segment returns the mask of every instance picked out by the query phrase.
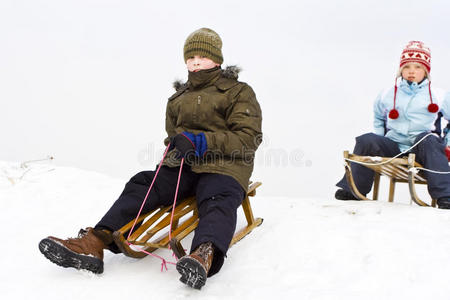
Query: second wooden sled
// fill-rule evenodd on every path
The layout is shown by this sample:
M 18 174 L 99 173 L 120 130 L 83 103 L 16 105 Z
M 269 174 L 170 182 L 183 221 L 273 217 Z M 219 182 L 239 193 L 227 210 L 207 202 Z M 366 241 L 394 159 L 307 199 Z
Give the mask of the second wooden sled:
M 397 182 L 404 183 L 408 183 L 411 200 L 421 206 L 431 206 L 420 199 L 417 194 L 415 184 L 427 184 L 427 181 L 421 172 L 409 171 L 422 167 L 419 163 L 415 161 L 415 154 L 411 153 L 406 157 L 392 159 L 388 157 L 383 157 L 361 156 L 353 154 L 349 154 L 349 151 L 344 151 L 345 169 L 346 178 L 352 193 L 361 200 L 378 200 L 379 184 L 381 175 L 385 176 L 389 178 L 389 203 L 394 201 L 395 185 Z M 350 160 L 356 161 L 369 164 L 361 164 L 364 166 L 371 169 L 375 172 L 373 190 L 373 199 L 370 199 L 361 194 L 356 186 L 350 166 Z M 436 199 L 432 199 L 431 204 L 432 207 L 436 207 Z M 381 163 L 386 162 L 388 163 L 381 164 Z
M 141 224 L 135 227 L 130 237 L 126 239 L 134 223 L 134 219 L 112 234 L 115 243 L 124 255 L 135 258 L 144 258 L 147 254 L 141 251 L 152 252 L 160 248 L 168 248 L 169 244 L 178 258 L 186 254 L 181 244 L 181 240 L 194 231 L 197 226 L 199 221 L 195 197 L 189 197 L 180 202 L 175 208 L 172 225 L 171 240 L 169 242 L 169 231 L 172 206 L 160 207 L 139 217 L 137 224 Z M 230 245 L 230 247 L 248 234 L 256 227 L 262 224 L 263 218 L 254 218 L 250 202 L 249 197 L 256 195 L 256 188 L 263 184 L 260 182 L 256 182 L 250 184 L 241 206 L 248 224 L 235 233 Z

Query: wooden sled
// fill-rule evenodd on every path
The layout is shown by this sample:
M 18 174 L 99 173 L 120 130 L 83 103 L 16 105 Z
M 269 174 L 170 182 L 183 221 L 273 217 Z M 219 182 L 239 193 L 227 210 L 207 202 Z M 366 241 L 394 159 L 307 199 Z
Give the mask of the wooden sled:
M 349 154 L 349 151 L 344 151 L 345 169 L 346 178 L 352 193 L 361 200 L 378 200 L 379 184 L 381 175 L 387 176 L 390 182 L 389 189 L 389 203 L 394 201 L 395 185 L 397 182 L 404 183 L 408 183 L 411 200 L 421 206 L 431 206 L 420 199 L 416 193 L 415 184 L 428 184 L 422 172 L 418 172 L 408 171 L 412 168 L 423 167 L 415 161 L 415 154 L 410 153 L 407 157 L 397 158 L 393 159 L 388 157 L 381 157 L 361 156 L 353 154 Z M 391 160 L 387 163 L 374 165 L 363 165 L 366 167 L 372 169 L 375 173 L 373 191 L 373 199 L 370 199 L 361 194 L 357 188 L 354 180 L 348 159 L 360 162 L 369 163 L 379 163 Z M 436 207 L 436 199 L 432 199 L 431 204 L 432 207 Z
M 191 233 L 197 226 L 199 221 L 195 197 L 189 197 L 180 202 L 176 207 L 174 213 L 171 236 L 173 240 L 169 241 L 169 231 L 172 206 L 160 207 L 150 212 L 139 217 L 137 224 L 141 226 L 136 225 L 130 237 L 127 239 L 128 233 L 133 225 L 134 219 L 120 229 L 113 233 L 113 237 L 114 241 L 120 250 L 127 256 L 135 258 L 142 258 L 148 255 L 138 249 L 148 252 L 152 252 L 160 248 L 169 248 L 169 243 L 177 258 L 184 256 L 185 252 L 181 244 L 181 240 Z M 248 234 L 256 227 L 262 224 L 263 218 L 254 218 L 249 198 L 256 195 L 256 188 L 263 184 L 260 182 L 256 182 L 250 184 L 241 206 L 242 207 L 248 224 L 234 234 L 230 247 Z

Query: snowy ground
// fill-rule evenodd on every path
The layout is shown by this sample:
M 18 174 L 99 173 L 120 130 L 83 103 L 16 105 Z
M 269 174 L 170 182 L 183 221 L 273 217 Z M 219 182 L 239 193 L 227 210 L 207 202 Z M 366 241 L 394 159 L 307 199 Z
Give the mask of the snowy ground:
M 260 190 L 252 203 L 255 215 L 264 218 L 264 223 L 231 249 L 222 271 L 210 279 L 201 291 L 189 289 L 178 281 L 179 275 L 171 265 L 168 271 L 160 272 L 160 261 L 153 258 L 137 260 L 106 252 L 105 257 L 105 272 L 100 275 L 58 267 L 45 259 L 38 250 L 38 242 L 49 234 L 61 237 L 75 236 L 79 228 L 94 224 L 120 193 L 126 179 L 114 179 L 101 174 L 73 168 L 57 167 L 47 164 L 30 164 L 25 170 L 19 164 L 0 162 L 0 208 L 4 233 L 9 244 L 1 251 L 0 293 L 3 299 L 121 299 L 127 298 L 160 299 L 181 299 L 193 297 L 197 299 L 316 299 L 437 299 L 450 299 L 448 273 L 450 269 L 450 212 L 401 203 L 373 202 L 342 202 L 331 199 L 265 197 Z M 169 251 L 158 251 L 161 255 L 172 261 Z

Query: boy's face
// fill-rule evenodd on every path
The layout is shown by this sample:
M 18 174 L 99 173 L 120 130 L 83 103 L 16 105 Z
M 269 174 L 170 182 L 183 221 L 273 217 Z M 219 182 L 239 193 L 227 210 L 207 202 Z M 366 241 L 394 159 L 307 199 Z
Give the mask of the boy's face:
M 212 60 L 206 57 L 196 55 L 187 59 L 186 64 L 189 72 L 197 72 L 201 70 L 204 70 L 213 68 L 220 65 Z
M 401 74 L 403 79 L 409 80 L 409 81 L 418 83 L 422 81 L 425 77 L 426 75 L 426 71 L 424 67 L 420 64 L 418 63 L 408 63 L 403 66 Z

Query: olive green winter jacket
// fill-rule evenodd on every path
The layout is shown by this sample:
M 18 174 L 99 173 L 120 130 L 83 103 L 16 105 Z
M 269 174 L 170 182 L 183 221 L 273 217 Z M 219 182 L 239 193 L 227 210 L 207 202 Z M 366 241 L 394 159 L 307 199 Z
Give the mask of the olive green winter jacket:
M 247 190 L 249 179 L 253 170 L 255 152 L 262 140 L 262 133 L 261 129 L 262 117 L 260 106 L 251 87 L 245 83 L 237 81 L 239 69 L 235 67 L 228 67 L 224 70 L 218 67 L 210 70 L 206 70 L 194 73 L 189 72 L 189 77 L 187 83 L 175 85 L 177 92 L 169 98 L 166 110 L 166 129 L 168 136 L 165 140 L 165 145 L 169 144 L 170 138 L 181 132 L 187 131 L 195 134 L 204 133 L 207 141 L 207 151 L 204 156 L 190 163 L 192 170 L 197 173 L 217 173 L 231 176 L 238 181 L 243 188 Z M 171 150 L 165 159 L 163 164 L 171 167 L 180 166 L 180 160 L 175 157 L 175 153 Z

